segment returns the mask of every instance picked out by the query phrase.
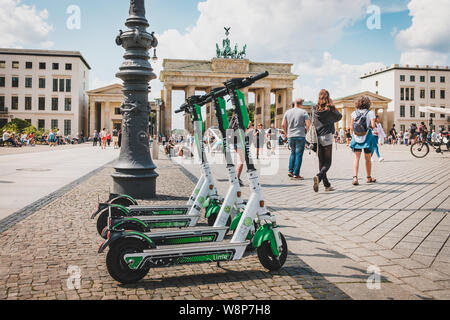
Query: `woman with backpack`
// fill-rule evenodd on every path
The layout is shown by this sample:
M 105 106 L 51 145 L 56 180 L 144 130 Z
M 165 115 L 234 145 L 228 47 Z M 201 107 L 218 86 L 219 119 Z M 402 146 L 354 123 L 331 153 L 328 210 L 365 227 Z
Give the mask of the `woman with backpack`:
M 336 132 L 335 127 L 335 123 L 340 121 L 342 119 L 342 115 L 337 111 L 328 91 L 324 89 L 320 91 L 317 106 L 313 107 L 313 122 L 317 135 L 318 148 L 317 151 L 319 162 L 319 172 L 313 179 L 314 183 L 313 188 L 315 192 L 318 192 L 320 183 L 323 182 L 326 192 L 330 192 L 335 190 L 331 185 L 328 179 L 327 174 L 331 166 L 332 162 L 333 140 L 333 136 Z
M 354 168 L 353 186 L 359 185 L 358 177 L 359 169 L 359 164 L 362 152 L 364 152 L 367 177 L 367 183 L 375 183 L 377 180 L 371 177 L 372 167 L 371 158 L 376 146 L 375 138 L 372 131 L 376 126 L 375 122 L 376 116 L 374 111 L 370 110 L 371 106 L 371 101 L 367 96 L 363 96 L 355 103 L 356 110 L 352 115 L 352 125 L 353 137 L 350 146 L 354 153 L 355 157 L 353 168 Z

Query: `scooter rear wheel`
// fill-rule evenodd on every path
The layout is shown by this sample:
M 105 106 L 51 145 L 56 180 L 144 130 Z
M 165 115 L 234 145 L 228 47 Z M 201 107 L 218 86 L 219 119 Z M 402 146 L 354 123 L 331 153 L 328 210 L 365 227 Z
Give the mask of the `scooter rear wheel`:
M 273 253 L 269 241 L 265 241 L 257 250 L 257 254 L 260 262 L 264 267 L 270 271 L 276 271 L 282 268 L 282 267 L 286 261 L 287 257 L 288 251 L 287 243 L 284 236 L 280 232 L 280 237 L 282 242 L 282 246 L 281 251 L 279 256 L 277 258 Z
M 121 205 L 125 207 L 136 205 L 137 204 L 130 199 L 125 197 L 120 197 L 110 202 L 112 204 Z
M 109 208 L 106 208 L 100 212 L 97 219 L 97 230 L 99 235 L 102 235 L 103 229 L 107 226 L 108 222 L 109 214 Z M 111 208 L 111 216 L 114 217 L 118 217 L 123 216 L 123 213 L 117 208 Z
M 108 252 L 106 259 L 107 269 L 112 278 L 119 282 L 123 284 L 130 284 L 138 282 L 146 276 L 150 269 L 150 267 L 145 267 L 140 269 L 134 270 L 130 269 L 124 260 L 124 256 L 128 254 L 137 253 L 142 253 L 146 249 L 143 243 L 136 239 L 124 239 L 122 240 L 117 240 L 118 242 L 113 245 Z

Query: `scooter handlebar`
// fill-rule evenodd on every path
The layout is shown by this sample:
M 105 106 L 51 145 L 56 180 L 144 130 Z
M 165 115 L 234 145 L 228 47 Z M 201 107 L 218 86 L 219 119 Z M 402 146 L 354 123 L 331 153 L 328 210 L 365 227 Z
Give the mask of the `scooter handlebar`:
M 265 72 L 252 77 L 247 78 L 246 80 L 252 83 L 256 82 L 262 79 L 267 77 L 268 75 L 269 77 L 269 73 L 270 72 L 266 71 Z
M 188 109 L 189 105 L 186 103 L 182 105 L 179 109 L 175 111 L 175 115 L 176 114 L 183 112 L 184 112 Z

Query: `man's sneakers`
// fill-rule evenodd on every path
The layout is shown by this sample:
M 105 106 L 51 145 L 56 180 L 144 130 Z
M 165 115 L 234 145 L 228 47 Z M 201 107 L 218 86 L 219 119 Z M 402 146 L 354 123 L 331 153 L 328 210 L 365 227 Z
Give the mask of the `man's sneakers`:
M 293 178 L 294 177 L 293 173 L 289 172 L 288 175 L 289 178 Z
M 297 180 L 300 181 L 304 180 L 304 177 L 300 176 L 295 176 L 291 179 L 293 180 Z
M 385 160 L 382 156 L 379 160 L 379 162 L 383 162 Z

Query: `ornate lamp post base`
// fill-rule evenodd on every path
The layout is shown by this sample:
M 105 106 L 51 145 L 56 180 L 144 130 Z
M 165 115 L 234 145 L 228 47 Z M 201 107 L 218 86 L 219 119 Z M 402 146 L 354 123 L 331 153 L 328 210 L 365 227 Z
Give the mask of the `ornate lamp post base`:
M 130 0 L 130 15 L 125 24 L 128 28 L 126 32 L 121 31 L 115 42 L 126 50 L 123 63 L 116 76 L 123 80 L 123 86 L 124 100 L 121 106 L 121 112 L 123 116 L 122 129 L 122 146 L 120 156 L 115 168 L 116 172 L 112 175 L 114 182 L 114 192 L 118 194 L 125 194 L 140 199 L 150 199 L 155 197 L 156 191 L 156 179 L 158 175 L 155 171 L 156 167 L 151 158 L 149 147 L 149 125 L 150 105 L 148 101 L 149 87 L 149 82 L 156 77 L 150 64 L 148 51 L 152 48 L 156 48 L 158 42 L 154 35 L 147 32 L 146 29 L 149 25 L 145 15 L 144 0 Z
M 157 172 L 152 171 L 144 172 L 136 172 L 136 170 L 128 171 L 129 170 L 120 171 L 119 172 L 116 167 L 116 172 L 112 175 L 114 182 L 114 193 L 119 194 L 126 194 L 138 199 L 153 199 L 156 195 L 156 180 L 158 176 Z

